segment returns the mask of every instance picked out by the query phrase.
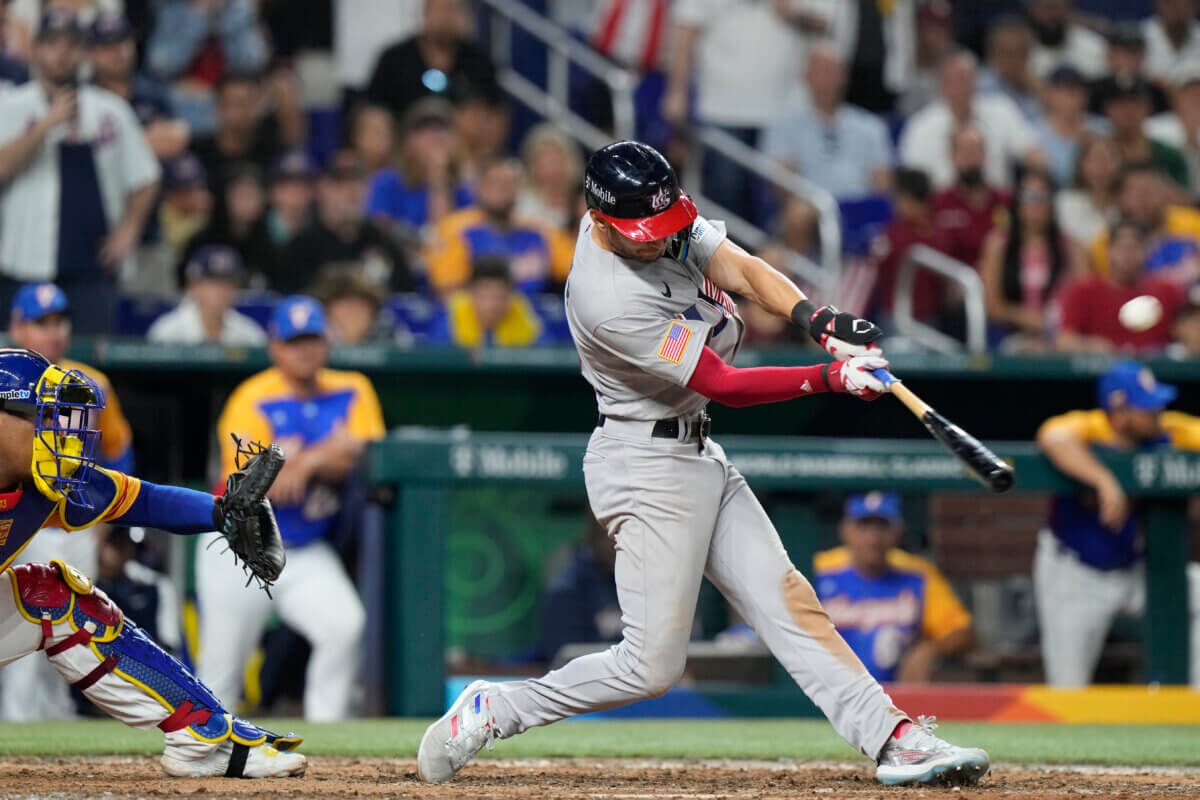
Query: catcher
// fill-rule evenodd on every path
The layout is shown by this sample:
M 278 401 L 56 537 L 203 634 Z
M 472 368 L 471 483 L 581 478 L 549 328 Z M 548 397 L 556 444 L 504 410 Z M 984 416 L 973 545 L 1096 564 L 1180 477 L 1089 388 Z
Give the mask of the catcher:
M 0 348 L 0 666 L 41 650 L 58 672 L 98 707 L 130 726 L 164 731 L 163 769 L 168 776 L 265 778 L 303 775 L 306 757 L 292 751 L 302 740 L 291 734 L 281 736 L 231 715 L 185 666 L 160 648 L 84 575 L 61 560 L 10 567 L 12 560 L 43 526 L 74 531 L 103 521 L 119 525 L 154 527 L 185 535 L 218 529 L 248 573 L 267 589 L 284 567 L 284 549 L 265 493 L 284 462 L 279 447 L 247 449 L 222 498 L 178 487 L 156 485 L 95 465 L 100 435 L 95 423 L 106 402 L 102 392 L 84 372 L 58 367 L 33 350 Z

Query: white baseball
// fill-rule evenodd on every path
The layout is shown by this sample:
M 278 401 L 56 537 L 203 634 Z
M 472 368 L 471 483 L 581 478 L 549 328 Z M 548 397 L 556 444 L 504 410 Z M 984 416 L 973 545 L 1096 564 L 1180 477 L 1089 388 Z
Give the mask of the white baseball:
M 1128 301 L 1119 309 L 1118 320 L 1127 329 L 1136 332 L 1146 331 L 1159 323 L 1163 315 L 1163 307 L 1158 298 L 1148 295 L 1141 295 Z

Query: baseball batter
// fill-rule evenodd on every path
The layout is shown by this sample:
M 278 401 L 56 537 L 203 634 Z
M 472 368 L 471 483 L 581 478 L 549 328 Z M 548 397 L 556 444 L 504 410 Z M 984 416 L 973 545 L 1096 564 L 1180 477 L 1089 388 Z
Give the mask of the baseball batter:
M 424 735 L 418 753 L 418 771 L 425 781 L 447 781 L 483 747 L 533 727 L 663 694 L 681 678 L 702 576 L 709 577 L 848 742 L 877 763 L 876 776 L 883 783 L 973 783 L 990 767 L 986 752 L 953 746 L 932 735 L 932 724 L 915 724 L 896 707 L 835 630 L 807 580 L 792 565 L 770 520 L 741 475 L 709 435 L 708 401 L 738 406 L 781 401 L 832 390 L 872 400 L 886 390 L 871 371 L 887 364 L 875 342 L 881 332 L 874 324 L 828 307 L 816 308 L 788 278 L 727 240 L 723 224 L 700 217 L 666 160 L 650 146 L 623 140 L 595 152 L 584 176 L 589 213 L 580 222 L 573 265 L 565 292 L 569 324 L 580 355 L 582 372 L 595 391 L 600 416 L 583 461 L 590 507 L 616 545 L 615 577 L 624 623 L 623 640 L 608 651 L 581 657 L 539 679 L 500 683 L 474 682 Z M 802 326 L 839 361 L 817 366 L 742 369 L 732 368 L 745 328 L 728 291 Z

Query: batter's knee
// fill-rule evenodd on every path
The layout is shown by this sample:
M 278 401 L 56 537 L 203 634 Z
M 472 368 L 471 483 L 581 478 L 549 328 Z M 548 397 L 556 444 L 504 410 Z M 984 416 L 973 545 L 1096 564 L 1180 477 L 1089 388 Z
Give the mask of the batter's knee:
M 682 677 L 686 663 L 686 648 L 681 651 L 659 647 L 652 646 L 639 649 L 629 647 L 625 652 L 631 667 L 631 678 L 637 694 L 642 697 L 651 698 L 662 696 L 677 684 Z

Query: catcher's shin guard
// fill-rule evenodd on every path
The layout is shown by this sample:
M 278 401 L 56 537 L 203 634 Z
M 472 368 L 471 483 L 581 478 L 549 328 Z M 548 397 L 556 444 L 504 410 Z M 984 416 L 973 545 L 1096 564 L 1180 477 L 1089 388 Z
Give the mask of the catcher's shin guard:
M 30 622 L 41 626 L 42 636 L 40 647 L 59 673 L 98 707 L 130 726 L 145 729 L 157 727 L 168 735 L 168 745 L 203 752 L 226 740 L 247 748 L 266 743 L 282 751 L 294 749 L 302 740 L 291 734 L 282 736 L 232 716 L 190 670 L 154 642 L 82 573 L 58 559 L 49 564 L 33 563 L 12 567 L 13 585 L 18 611 Z

